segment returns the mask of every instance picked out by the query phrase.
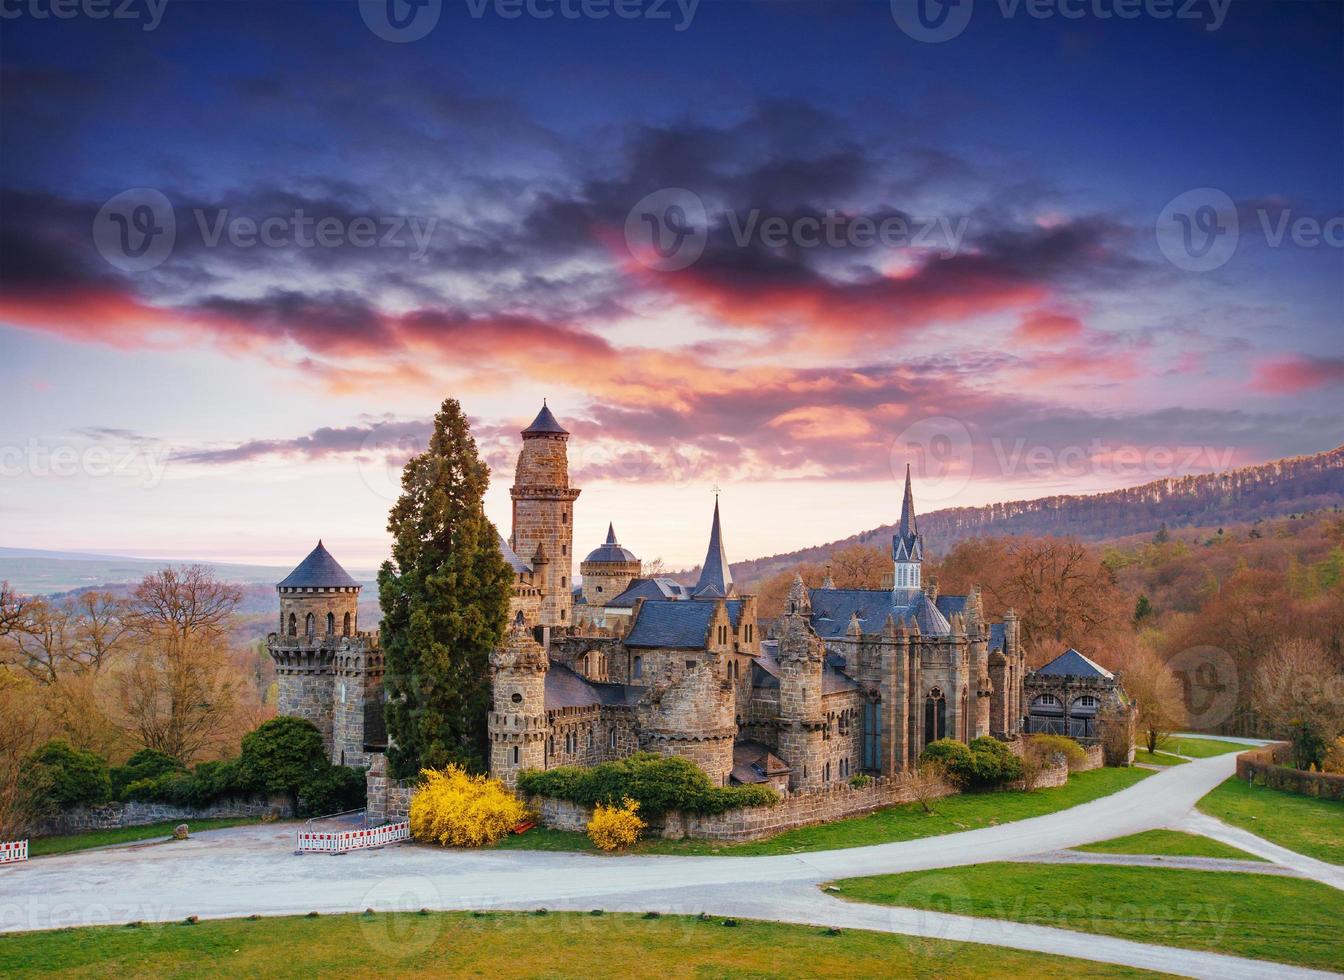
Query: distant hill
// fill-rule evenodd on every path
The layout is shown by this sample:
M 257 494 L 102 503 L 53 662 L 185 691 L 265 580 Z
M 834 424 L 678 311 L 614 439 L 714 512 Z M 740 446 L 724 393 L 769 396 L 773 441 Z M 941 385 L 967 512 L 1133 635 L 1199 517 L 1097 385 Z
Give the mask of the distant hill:
M 1071 536 L 1096 541 L 1154 532 L 1164 521 L 1170 528 L 1191 526 L 1214 527 L 1344 506 L 1344 450 L 1344 446 L 1322 453 L 1286 459 L 1219 473 L 1158 480 L 1132 488 L 1089 495 L 1061 495 L 975 507 L 950 508 L 917 515 L 927 549 L 941 553 L 964 538 L 996 536 Z M 858 543 L 888 544 L 895 527 L 889 524 L 823 545 L 733 564 L 734 577 L 743 584 L 754 583 L 803 562 L 821 562 L 835 550 Z
M 51 594 L 137 582 L 146 575 L 169 565 L 201 564 L 211 568 L 218 579 L 243 585 L 255 584 L 272 587 L 291 571 L 292 567 L 223 563 L 219 562 L 133 558 L 74 552 L 46 551 L 36 549 L 0 548 L 0 581 L 6 581 L 19 592 L 30 594 Z M 374 581 L 372 573 L 352 570 L 351 574 L 367 586 Z

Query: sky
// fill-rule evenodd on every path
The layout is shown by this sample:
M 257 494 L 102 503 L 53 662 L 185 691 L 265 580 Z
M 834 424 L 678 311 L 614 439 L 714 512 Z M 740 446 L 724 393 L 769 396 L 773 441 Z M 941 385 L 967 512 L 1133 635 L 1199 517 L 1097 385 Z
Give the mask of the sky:
M 461 400 L 493 475 L 485 508 L 506 534 L 517 435 L 546 401 L 569 431 L 577 553 L 601 543 L 608 523 L 639 557 L 685 568 L 701 560 L 717 487 L 730 557 L 757 557 L 840 538 L 897 519 L 907 462 L 921 510 L 1107 489 L 1319 451 L 1344 443 L 1344 3 L 1207 0 L 899 0 L 883 2 L 705 0 L 396 0 L 289 2 L 82 0 L 53 12 L 49 0 L 4 0 L 0 41 L 0 545 L 292 565 L 320 538 L 352 569 L 380 563 L 401 462 L 425 445 L 431 417 L 445 397 Z

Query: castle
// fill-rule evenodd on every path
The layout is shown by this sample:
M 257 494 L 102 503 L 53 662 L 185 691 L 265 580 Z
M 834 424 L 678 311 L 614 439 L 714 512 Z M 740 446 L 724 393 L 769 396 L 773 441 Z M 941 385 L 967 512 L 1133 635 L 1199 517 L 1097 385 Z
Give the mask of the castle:
M 946 597 L 922 586 L 923 539 L 918 530 L 908 468 L 898 532 L 892 541 L 892 589 L 807 588 L 796 578 L 772 639 L 764 636 L 754 595 L 738 593 L 728 560 L 717 499 L 699 580 L 690 587 L 662 577 L 643 577 L 641 563 L 609 526 L 606 540 L 580 562 L 581 587 L 573 583 L 573 507 L 581 491 L 568 484 L 568 433 L 545 404 L 523 436 L 512 488 L 512 534 L 499 545 L 514 573 L 508 634 L 491 657 L 490 769 L 511 786 L 522 769 L 595 764 L 645 750 L 689 758 L 720 784 L 762 783 L 789 790 L 815 790 L 859 774 L 894 775 L 912 766 L 926 744 L 940 738 L 1015 737 L 1022 727 L 1024 660 L 1017 619 L 1010 610 L 1001 624 L 986 621 L 979 593 Z M 358 587 L 320 544 L 280 586 L 280 631 L 269 639 L 279 678 L 279 711 L 315 721 L 336 763 L 366 765 L 387 744 L 382 722 L 382 659 L 376 636 L 357 632 Z

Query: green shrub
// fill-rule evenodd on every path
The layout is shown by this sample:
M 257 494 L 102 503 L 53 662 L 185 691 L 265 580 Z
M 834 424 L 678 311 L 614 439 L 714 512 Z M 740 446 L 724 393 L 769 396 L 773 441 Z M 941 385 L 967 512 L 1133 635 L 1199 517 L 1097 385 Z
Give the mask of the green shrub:
M 266 722 L 243 737 L 241 757 L 239 763 L 241 776 L 247 784 L 269 794 L 288 794 L 295 798 L 311 781 L 325 774 L 330 765 L 319 731 L 311 722 L 300 718 L 281 716 Z
M 871 784 L 873 780 L 871 776 L 862 773 L 853 775 L 849 779 L 849 785 L 854 788 L 862 788 Z
M 34 812 L 43 816 L 52 816 L 62 811 L 81 805 L 99 805 L 109 801 L 111 794 L 111 784 L 106 761 L 94 751 L 75 749 L 62 739 L 46 743 L 24 760 L 21 776 L 21 786 Z
M 298 816 L 313 816 L 337 813 L 360 808 L 365 804 L 366 782 L 363 770 L 337 765 L 329 765 L 325 771 L 312 777 L 302 788 L 298 796 Z
M 129 799 L 125 794 L 129 785 L 137 782 L 150 781 L 169 774 L 186 772 L 186 768 L 179 760 L 158 750 L 146 748 L 138 751 L 122 766 L 114 767 L 110 770 L 111 793 L 113 797 L 119 800 Z
M 943 768 L 949 780 L 961 789 L 991 789 L 1023 777 L 1021 762 L 1004 743 L 991 737 L 984 736 L 974 739 L 969 745 L 950 738 L 941 739 L 928 744 L 920 757 L 920 761 L 937 763 Z
M 1034 734 L 1028 740 L 1029 746 L 1043 756 L 1062 755 L 1072 771 L 1085 762 L 1087 757 L 1086 750 L 1075 740 L 1066 736 L 1053 734 Z
M 635 800 L 643 814 L 660 815 L 673 810 L 698 814 L 715 814 L 742 807 L 772 805 L 780 798 L 773 789 L 761 785 L 727 787 L 715 786 L 699 767 L 685 758 L 647 753 L 638 753 L 624 759 L 605 763 L 590 768 L 564 767 L 543 771 L 530 770 L 520 773 L 518 787 L 524 793 L 558 798 L 588 806 L 619 805 L 627 798 Z

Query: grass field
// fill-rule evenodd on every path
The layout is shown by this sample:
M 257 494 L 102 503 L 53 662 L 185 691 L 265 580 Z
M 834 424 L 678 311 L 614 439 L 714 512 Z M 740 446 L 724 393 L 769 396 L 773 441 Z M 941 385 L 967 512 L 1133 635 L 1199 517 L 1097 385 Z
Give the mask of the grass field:
M 1203 950 L 1334 970 L 1344 961 L 1344 938 L 1338 927 L 1344 920 L 1344 894 L 1322 883 L 1285 877 L 1163 868 L 1003 863 L 991 863 L 961 868 L 839 881 L 840 896 L 851 900 L 929 909 L 1114 936 L 1141 942 Z
M 185 925 L 69 929 L 53 932 L 0 935 L 0 976 L 145 977 L 250 976 L 254 977 L 385 976 L 591 977 L 625 974 L 644 977 L 760 977 L 775 976 L 932 977 L 947 975 L 1009 978 L 1036 975 L 1083 977 L 1149 977 L 1144 971 L 992 947 L 848 930 L 833 936 L 818 928 L 741 920 L 729 929 L 722 918 L 646 917 L 623 914 L 405 913 L 392 914 L 221 920 Z
M 1183 764 L 1190 760 L 1161 751 L 1152 754 L 1145 749 L 1137 749 L 1135 753 L 1135 762 L 1151 765 L 1162 766 L 1169 766 Z
M 1203 758 L 1235 752 L 1247 751 L 1255 747 L 1224 741 L 1192 738 L 1172 735 L 1161 746 L 1158 750 L 1194 758 Z
M 1240 860 L 1260 861 L 1263 860 L 1230 845 L 1199 835 L 1172 830 L 1156 829 L 1074 848 L 1079 851 L 1094 853 L 1204 857 Z
M 170 838 L 174 827 L 181 823 L 187 822 L 191 833 L 262 822 L 255 818 L 220 818 L 208 819 L 176 820 L 141 826 L 92 831 L 76 834 L 31 839 L 29 847 L 30 857 L 65 853 L 109 845 Z
M 1201 799 L 1197 805 L 1199 810 L 1293 851 L 1334 864 L 1344 864 L 1344 801 L 1330 801 L 1248 784 L 1236 777 L 1231 777 Z
M 859 846 L 948 834 L 1051 813 L 1102 797 L 1130 786 L 1152 773 L 1137 768 L 1104 768 L 1072 775 L 1065 786 L 1028 792 L 1016 791 L 954 795 L 934 802 L 934 814 L 925 814 L 917 804 L 904 804 L 870 814 L 788 831 L 766 840 L 730 844 L 693 840 L 671 841 L 656 839 L 642 842 L 632 850 L 637 853 L 699 855 L 723 854 L 736 856 L 782 854 Z M 584 834 L 536 828 L 522 835 L 509 837 L 496 846 L 502 849 L 596 851 Z

